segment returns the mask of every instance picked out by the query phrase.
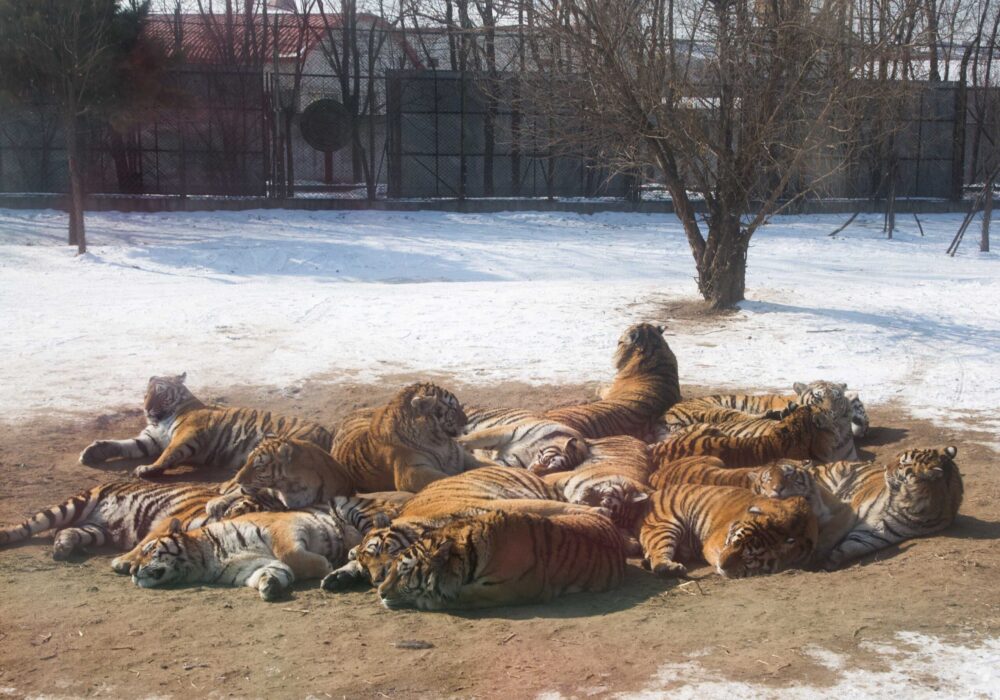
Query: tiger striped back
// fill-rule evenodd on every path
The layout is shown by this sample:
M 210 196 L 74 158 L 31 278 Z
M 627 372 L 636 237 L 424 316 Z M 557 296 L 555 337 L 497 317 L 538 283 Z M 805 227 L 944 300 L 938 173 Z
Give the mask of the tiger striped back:
M 796 409 L 767 433 L 758 437 L 734 437 L 715 426 L 702 424 L 687 427 L 651 447 L 651 454 L 654 465 L 659 466 L 683 457 L 696 456 L 715 456 L 720 458 L 727 467 L 759 466 L 776 459 L 814 459 L 828 462 L 837 439 L 836 431 L 825 411 L 815 406 L 804 406 Z
M 755 495 L 746 489 L 695 484 L 677 484 L 653 493 L 638 536 L 644 553 L 644 564 L 657 575 L 668 576 L 685 575 L 687 570 L 682 562 L 704 559 L 724 577 L 739 577 L 770 573 L 807 563 L 813 552 L 818 536 L 818 523 L 805 498 L 774 499 Z
M 409 518 L 434 518 L 457 512 L 465 508 L 476 507 L 483 501 L 515 499 L 530 499 L 564 501 L 562 494 L 539 477 L 526 470 L 506 467 L 483 467 L 432 483 L 416 495 L 401 508 L 400 517 Z
M 419 540 L 395 557 L 377 591 L 386 608 L 414 607 L 419 609 L 474 608 L 548 601 L 557 596 L 581 591 L 602 592 L 618 587 L 625 577 L 625 548 L 623 540 L 610 521 L 599 515 L 576 515 L 545 518 L 531 515 L 494 512 L 454 521 Z
M 720 458 L 695 456 L 683 458 L 663 465 L 649 477 L 649 484 L 655 489 L 662 489 L 672 484 L 685 483 L 738 487 L 747 489 L 759 495 L 782 498 L 794 495 L 809 496 L 811 491 L 807 472 L 797 463 L 780 460 L 776 463 L 764 466 L 741 468 L 727 468 Z

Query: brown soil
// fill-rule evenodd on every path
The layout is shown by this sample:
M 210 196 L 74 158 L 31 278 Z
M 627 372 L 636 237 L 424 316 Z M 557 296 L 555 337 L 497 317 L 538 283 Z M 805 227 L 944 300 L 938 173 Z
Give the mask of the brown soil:
M 992 439 L 982 433 L 941 430 L 891 407 L 872 407 L 873 431 L 864 446 L 865 456 L 889 457 L 903 446 L 957 444 L 967 493 L 957 523 L 940 536 L 913 542 L 836 573 L 791 572 L 768 578 L 726 581 L 701 568 L 699 584 L 663 582 L 632 566 L 623 588 L 610 594 L 569 596 L 549 604 L 458 614 L 387 611 L 369 590 L 327 595 L 309 581 L 298 586 L 290 600 L 264 604 L 252 590 L 197 587 L 142 591 L 110 571 L 108 552 L 64 564 L 50 560 L 48 537 L 0 552 L 0 695 L 103 696 L 371 697 L 446 696 L 525 697 L 552 690 L 571 696 L 636 690 L 646 686 L 662 663 L 683 661 L 687 653 L 710 649 L 699 661 L 710 671 L 731 679 L 779 686 L 832 683 L 833 674 L 801 650 L 814 645 L 847 655 L 856 667 L 880 669 L 884 662 L 857 647 L 863 640 L 891 640 L 895 631 L 910 630 L 949 637 L 964 633 L 995 636 L 1000 617 L 1000 552 L 993 543 L 1000 535 L 1000 483 L 993 451 L 976 443 Z M 121 476 L 125 467 L 102 471 L 79 466 L 75 456 L 93 438 L 133 436 L 143 425 L 137 408 L 95 416 L 54 418 L 5 426 L 0 434 L 0 522 L 11 522 L 93 484 Z M 240 387 L 204 393 L 205 397 L 308 416 L 333 424 L 352 408 L 384 401 L 407 377 L 376 386 L 312 383 L 280 390 Z M 547 387 L 508 385 L 476 389 L 454 385 L 465 402 L 545 407 L 592 398 L 596 385 Z M 405 639 L 426 642 L 429 648 L 406 648 Z

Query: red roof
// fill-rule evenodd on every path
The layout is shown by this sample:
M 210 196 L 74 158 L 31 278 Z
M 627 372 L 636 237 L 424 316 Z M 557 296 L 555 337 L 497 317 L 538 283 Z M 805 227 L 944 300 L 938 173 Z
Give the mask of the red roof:
M 143 37 L 154 42 L 164 49 L 168 56 L 176 56 L 178 45 L 187 64 L 251 64 L 258 60 L 269 62 L 273 60 L 274 32 L 275 20 L 278 24 L 278 59 L 290 59 L 307 54 L 328 32 L 342 27 L 342 16 L 338 14 L 322 14 L 296 15 L 289 13 L 277 13 L 269 15 L 265 32 L 263 16 L 255 13 L 248 22 L 244 15 L 195 14 L 150 14 L 143 30 Z M 419 57 L 400 32 L 396 31 L 382 19 L 366 13 L 359 13 L 357 22 L 363 26 L 381 27 L 393 34 L 392 38 L 415 67 L 423 67 Z

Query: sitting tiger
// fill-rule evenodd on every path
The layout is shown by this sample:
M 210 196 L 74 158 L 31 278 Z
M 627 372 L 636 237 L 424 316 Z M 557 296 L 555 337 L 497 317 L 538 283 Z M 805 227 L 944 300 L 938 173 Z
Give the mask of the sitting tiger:
M 278 513 L 253 513 L 214 523 L 185 532 L 178 521 L 173 521 L 169 532 L 158 537 L 147 538 L 137 549 L 128 566 L 133 582 L 140 587 L 149 588 L 171 584 L 200 582 L 234 586 L 246 586 L 257 590 L 264 601 L 272 601 L 281 597 L 295 581 L 323 577 L 345 560 L 347 550 L 360 542 L 360 534 L 329 508 L 316 507 L 303 510 Z M 115 569 L 122 570 L 120 562 Z
M 680 399 L 677 360 L 663 336 L 663 329 L 643 322 L 629 327 L 619 340 L 615 357 L 617 373 L 614 381 L 597 401 L 536 412 L 512 409 L 488 409 L 471 411 L 464 441 L 467 446 L 497 445 L 502 453 L 500 458 L 522 466 L 530 466 L 533 455 L 551 444 L 560 450 L 559 469 L 570 469 L 586 457 L 581 443 L 572 441 L 582 438 L 593 439 L 626 434 L 646 441 L 664 411 Z
M 344 422 L 334 441 L 331 452 L 334 460 L 344 467 L 350 480 L 358 491 L 402 491 L 417 492 L 437 480 L 492 463 L 477 459 L 456 441 L 468 421 L 457 398 L 449 391 L 430 383 L 417 383 L 404 388 L 386 405 L 376 409 L 362 409 L 351 414 Z
M 80 455 L 80 462 L 91 467 L 113 459 L 140 458 L 155 459 L 152 463 L 139 466 L 134 470 L 136 476 L 147 477 L 159 474 L 172 467 L 186 465 L 214 468 L 234 472 L 244 464 L 247 457 L 265 435 L 270 434 L 313 442 L 324 450 L 329 450 L 332 442 L 331 432 L 316 423 L 247 408 L 230 408 L 202 403 L 184 385 L 185 374 L 169 377 L 150 377 L 143 405 L 148 426 L 136 438 L 124 440 L 99 440 L 90 444 Z
M 850 561 L 911 538 L 933 534 L 951 525 L 957 515 L 963 496 L 963 484 L 960 472 L 954 460 L 957 454 L 957 447 L 948 446 L 941 449 L 915 449 L 901 452 L 894 463 L 883 466 L 873 462 L 863 463 L 842 462 L 815 467 L 812 473 L 816 480 L 839 500 L 850 507 L 855 516 L 849 527 L 845 528 L 830 551 L 821 553 L 826 568 L 835 569 Z
M 243 495 L 229 501 L 226 509 L 211 516 L 206 513 L 206 504 L 216 496 L 215 486 L 205 484 L 158 484 L 130 481 L 115 481 L 95 487 L 70 498 L 64 503 L 41 511 L 17 526 L 0 529 L 0 546 L 24 540 L 35 534 L 52 529 L 56 530 L 53 548 L 53 559 L 64 560 L 76 551 L 93 546 L 111 545 L 122 550 L 130 549 L 146 537 L 163 529 L 173 520 L 177 520 L 183 529 L 194 529 L 215 520 L 261 509 L 282 510 L 281 503 L 268 498 L 267 493 L 254 498 Z
M 743 488 L 686 484 L 678 484 L 653 493 L 639 531 L 639 540 L 644 553 L 643 565 L 659 576 L 686 576 L 687 570 L 682 562 L 703 559 L 724 577 L 735 578 L 778 572 L 786 568 L 808 564 L 818 537 L 817 520 L 805 499 L 797 496 L 782 500 L 758 496 Z
M 338 496 L 350 496 L 358 490 L 344 468 L 327 452 L 310 442 L 267 435 L 251 452 L 246 462 L 233 478 L 220 487 L 221 496 L 208 504 L 207 508 L 210 514 L 227 511 L 231 501 L 247 493 L 253 494 L 266 489 L 288 509 L 301 508 L 328 502 Z
M 500 512 L 491 512 L 454 521 L 412 544 L 394 558 L 378 590 L 382 604 L 389 609 L 409 607 L 425 610 L 453 608 L 473 608 L 549 601 L 557 596 L 577 592 L 604 592 L 620 586 L 624 578 L 626 557 L 622 539 L 610 521 L 599 515 L 569 515 L 548 517 Z
M 582 514 L 606 512 L 589 506 L 567 503 L 560 491 L 549 486 L 542 479 L 527 471 L 505 467 L 485 467 L 434 482 L 403 504 L 390 526 L 371 530 L 350 554 L 348 563 L 327 577 L 321 585 L 326 590 L 339 590 L 359 582 L 379 583 L 393 556 L 429 532 L 457 518 L 493 511 L 528 513 L 540 515 Z
M 762 465 L 776 459 L 814 459 L 825 463 L 832 460 L 838 439 L 837 430 L 827 411 L 817 406 L 799 406 L 782 420 L 774 423 L 773 427 L 758 437 L 743 437 L 733 436 L 726 432 L 727 428 L 704 424 L 689 426 L 671 434 L 668 438 L 650 447 L 653 463 L 656 467 L 687 456 L 717 456 L 729 467 Z

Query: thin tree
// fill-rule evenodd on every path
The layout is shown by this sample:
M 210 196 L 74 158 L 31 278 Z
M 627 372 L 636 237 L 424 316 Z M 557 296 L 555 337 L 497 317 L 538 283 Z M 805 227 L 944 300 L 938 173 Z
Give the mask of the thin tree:
M 123 4 L 113 0 L 0 0 L 0 88 L 17 100 L 28 101 L 43 94 L 59 112 L 66 152 L 70 196 L 69 219 L 69 245 L 76 245 L 79 255 L 87 251 L 84 217 L 85 174 L 88 164 L 88 150 L 84 147 L 82 121 L 100 113 L 122 90 L 126 59 L 136 40 L 142 19 L 148 11 L 148 1 L 131 0 Z

